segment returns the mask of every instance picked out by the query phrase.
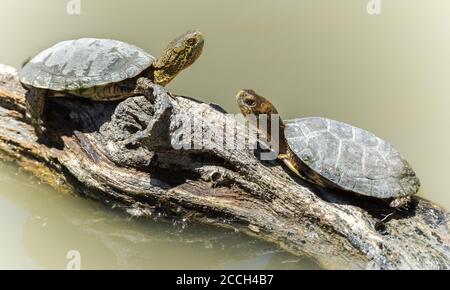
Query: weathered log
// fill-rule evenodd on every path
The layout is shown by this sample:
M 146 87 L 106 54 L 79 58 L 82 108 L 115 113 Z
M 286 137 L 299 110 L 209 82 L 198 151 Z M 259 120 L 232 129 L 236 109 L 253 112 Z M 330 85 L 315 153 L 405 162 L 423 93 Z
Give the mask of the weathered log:
M 223 149 L 220 138 L 201 139 L 194 134 L 194 144 L 202 144 L 195 150 L 176 150 L 170 145 L 179 138 L 179 119 L 189 119 L 199 125 L 203 133 L 212 136 L 223 136 L 225 121 L 234 122 L 217 107 L 184 97 L 173 97 L 163 88 L 155 87 L 155 104 L 142 97 L 130 98 L 121 102 L 94 102 L 76 99 L 52 99 L 46 105 L 46 123 L 48 138 L 45 142 L 38 140 L 26 117 L 24 102 L 24 91 L 18 82 L 14 69 L 0 65 L 0 147 L 2 159 L 13 160 L 59 190 L 76 193 L 120 207 L 135 216 L 152 217 L 160 215 L 237 230 L 273 243 L 294 254 L 310 256 L 324 268 L 425 269 L 450 269 L 449 212 L 417 196 L 411 209 L 394 213 L 384 202 L 344 193 L 317 188 L 289 174 L 278 161 L 261 162 L 252 150 Z M 248 129 L 242 124 L 236 124 L 235 138 L 245 138 Z

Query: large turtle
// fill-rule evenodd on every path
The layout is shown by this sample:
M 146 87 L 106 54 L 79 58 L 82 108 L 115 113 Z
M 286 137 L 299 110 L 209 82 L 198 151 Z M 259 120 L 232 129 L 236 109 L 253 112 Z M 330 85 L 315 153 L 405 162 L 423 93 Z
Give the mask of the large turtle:
M 294 172 L 307 180 L 323 187 L 336 188 L 366 196 L 374 197 L 387 200 L 391 207 L 397 208 L 407 205 L 412 195 L 416 194 L 420 186 L 420 182 L 415 173 L 408 163 L 392 145 L 369 132 L 345 123 L 319 117 L 296 119 L 283 122 L 272 103 L 252 90 L 243 90 L 238 93 L 237 101 L 243 116 L 264 114 L 280 118 L 279 139 L 279 158 Z M 270 130 L 266 131 L 268 139 L 272 142 Z
M 42 135 L 42 119 L 46 97 L 62 97 L 71 96 L 88 98 L 93 100 L 102 101 L 124 99 L 131 96 L 142 95 L 152 98 L 152 83 L 164 86 L 172 80 L 179 72 L 188 67 L 200 56 L 204 45 L 203 35 L 198 31 L 190 31 L 172 40 L 158 60 L 152 56 L 136 46 L 116 40 L 91 38 L 63 41 L 43 51 L 26 64 L 21 71 L 19 77 L 22 84 L 28 91 L 26 96 L 27 106 L 33 125 L 38 135 Z

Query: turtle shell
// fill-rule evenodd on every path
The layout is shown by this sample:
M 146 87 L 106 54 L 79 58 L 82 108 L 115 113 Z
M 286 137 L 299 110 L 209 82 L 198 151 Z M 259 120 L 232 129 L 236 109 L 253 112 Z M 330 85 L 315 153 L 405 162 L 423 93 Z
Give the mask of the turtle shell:
M 324 118 L 314 117 L 286 121 L 286 138 L 293 152 L 311 169 L 322 177 L 334 184 L 339 188 L 363 195 L 386 199 L 416 194 L 420 186 L 420 182 L 415 173 L 408 163 L 392 145 L 369 132 L 345 123 Z
M 130 44 L 115 40 L 105 39 L 83 38 L 76 40 L 70 40 L 61 42 L 45 50 L 32 59 L 21 71 L 19 76 L 20 80 L 23 84 L 39 88 L 48 89 L 56 91 L 69 91 L 94 87 L 122 81 L 137 76 L 152 65 L 155 60 L 155 58 L 139 48 Z

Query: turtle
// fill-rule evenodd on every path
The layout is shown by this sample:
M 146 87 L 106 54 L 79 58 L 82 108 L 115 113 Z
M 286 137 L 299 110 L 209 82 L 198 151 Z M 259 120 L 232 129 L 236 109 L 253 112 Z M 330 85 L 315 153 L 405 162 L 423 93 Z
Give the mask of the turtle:
M 200 31 L 191 30 L 171 41 L 158 59 L 136 46 L 118 40 L 95 38 L 85 38 L 62 41 L 43 51 L 26 63 L 19 73 L 19 78 L 22 85 L 27 91 L 26 96 L 27 114 L 38 136 L 43 136 L 42 120 L 46 97 L 81 97 L 96 101 L 108 101 L 119 100 L 138 95 L 143 95 L 152 100 L 152 84 L 164 86 L 170 82 L 177 74 L 195 62 L 201 54 L 204 44 L 204 37 Z
M 420 187 L 420 180 L 409 164 L 394 146 L 376 136 L 372 133 L 345 123 L 321 117 L 309 117 L 283 121 L 272 103 L 252 90 L 247 89 L 239 92 L 236 97 L 241 112 L 244 116 L 265 114 L 269 117 L 279 118 L 279 146 L 278 157 L 292 172 L 306 180 L 324 188 L 338 189 L 364 196 L 372 197 L 384 200 L 393 208 L 407 208 L 412 196 L 417 193 Z M 271 130 L 266 130 L 267 140 L 271 140 Z

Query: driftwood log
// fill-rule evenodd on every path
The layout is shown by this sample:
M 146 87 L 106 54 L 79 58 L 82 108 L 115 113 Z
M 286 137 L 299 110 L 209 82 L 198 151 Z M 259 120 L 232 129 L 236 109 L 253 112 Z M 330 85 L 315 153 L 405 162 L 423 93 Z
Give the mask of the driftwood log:
M 206 104 L 187 97 L 173 97 L 163 88 L 155 87 L 153 104 L 143 97 L 130 98 L 121 102 L 95 102 L 70 98 L 49 100 L 46 107 L 47 141 L 38 140 L 26 116 L 24 100 L 25 91 L 18 82 L 15 69 L 0 65 L 0 158 L 14 161 L 60 191 L 72 192 L 122 208 L 134 216 L 153 217 L 161 215 L 189 222 L 202 223 L 237 230 L 273 243 L 296 255 L 308 255 L 325 269 L 449 269 L 450 263 L 449 212 L 418 196 L 408 210 L 394 212 L 383 202 L 373 199 L 358 197 L 343 192 L 329 191 L 314 187 L 289 174 L 278 161 L 260 162 L 254 150 L 239 150 L 222 148 L 219 137 L 206 141 L 193 134 L 193 144 L 201 144 L 190 150 L 175 150 L 171 145 L 178 136 L 180 118 L 192 120 L 208 136 L 222 136 L 225 129 L 223 124 L 229 117 L 217 106 Z M 246 126 L 238 124 L 234 134 L 239 138 L 247 135 Z

